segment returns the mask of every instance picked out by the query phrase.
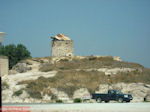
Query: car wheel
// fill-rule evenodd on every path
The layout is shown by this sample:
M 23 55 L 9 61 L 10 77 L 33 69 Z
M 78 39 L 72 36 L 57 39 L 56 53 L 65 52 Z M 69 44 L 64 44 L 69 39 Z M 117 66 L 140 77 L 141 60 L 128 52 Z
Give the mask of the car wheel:
M 105 101 L 105 103 L 109 103 L 109 101 Z
M 102 101 L 101 97 L 100 99 L 99 97 L 97 100 L 98 103 L 101 103 Z
M 125 101 L 128 103 L 131 101 L 129 100 L 130 101 Z
M 118 101 L 119 103 L 123 103 L 123 98 L 119 98 Z

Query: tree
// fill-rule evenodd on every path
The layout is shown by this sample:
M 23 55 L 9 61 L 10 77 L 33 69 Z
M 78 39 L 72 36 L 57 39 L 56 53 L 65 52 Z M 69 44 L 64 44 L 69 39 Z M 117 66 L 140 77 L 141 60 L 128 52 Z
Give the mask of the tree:
M 31 57 L 30 53 L 24 45 L 20 44 L 17 45 L 17 46 L 13 44 L 12 44 L 5 46 L 1 46 L 0 49 L 0 55 L 3 55 L 8 57 L 9 59 L 9 68 L 11 68 L 20 61 L 24 59 L 29 58 Z

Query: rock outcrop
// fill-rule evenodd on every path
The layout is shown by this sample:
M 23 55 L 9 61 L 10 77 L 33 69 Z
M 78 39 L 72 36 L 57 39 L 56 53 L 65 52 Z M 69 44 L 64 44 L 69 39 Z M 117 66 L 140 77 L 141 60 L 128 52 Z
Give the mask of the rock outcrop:
M 28 71 L 32 69 L 31 67 L 28 67 L 26 63 L 19 63 L 15 65 L 12 69 L 18 72 L 19 73 L 23 73 Z
M 83 88 L 79 89 L 74 92 L 73 99 L 80 98 L 83 100 L 86 99 L 90 99 L 90 97 L 91 99 L 90 94 L 87 88 Z
M 68 95 L 65 91 L 63 91 L 59 88 L 46 87 L 45 89 L 51 91 L 51 94 L 43 94 L 41 90 L 41 99 L 32 98 L 28 92 L 26 90 L 27 84 L 23 84 L 19 85 L 18 83 L 22 81 L 28 81 L 35 80 L 42 76 L 46 78 L 55 77 L 55 76 L 59 70 L 64 70 L 61 66 L 57 68 L 61 68 L 62 69 L 57 69 L 49 71 L 43 72 L 38 69 L 44 64 L 48 64 L 55 65 L 56 63 L 67 62 L 78 60 L 82 60 L 86 59 L 87 63 L 90 60 L 94 60 L 94 64 L 97 63 L 98 58 L 104 57 L 102 56 L 86 57 L 80 56 L 76 56 L 75 55 L 74 60 L 70 57 L 63 57 L 57 58 L 59 57 L 49 58 L 38 58 L 30 59 L 22 61 L 13 67 L 14 68 L 10 71 L 10 75 L 2 77 L 2 82 L 5 82 L 5 86 L 6 85 L 10 87 L 5 87 L 2 91 L 2 102 L 5 103 L 43 103 L 56 102 L 56 100 L 61 100 L 64 102 L 73 102 L 73 99 L 80 98 L 83 100 L 86 99 L 90 99 L 91 97 L 89 90 L 83 86 L 80 83 L 81 87 L 76 88 L 72 95 L 73 96 Z M 109 84 L 105 84 L 95 83 L 100 87 L 94 92 L 99 93 L 105 93 L 110 89 L 118 89 L 122 91 L 124 93 L 128 93 L 133 95 L 133 101 L 131 102 L 137 102 L 150 101 L 150 84 L 139 83 L 135 83 L 129 82 L 131 83 L 123 83 Z M 94 69 L 93 65 L 89 67 L 92 67 L 90 68 L 72 68 L 76 71 L 82 71 L 80 70 L 86 71 L 90 71 L 96 70 L 96 71 L 105 73 L 105 77 L 107 75 L 112 75 L 112 77 L 119 72 L 126 72 L 128 73 L 136 71 L 140 72 L 142 71 L 142 67 L 138 65 L 137 64 L 137 68 L 133 66 L 128 68 L 129 63 L 128 65 L 118 68 L 119 65 L 111 67 L 102 67 L 98 68 L 97 65 Z M 118 57 L 113 57 L 113 60 L 119 61 L 115 63 L 117 64 L 123 61 Z M 17 95 L 13 95 L 18 91 L 22 91 Z M 78 79 L 74 80 L 78 82 Z M 64 67 L 64 63 L 62 64 Z M 123 63 L 124 65 L 127 63 Z M 69 69 L 65 69 L 66 71 Z M 86 65 L 86 62 L 85 64 L 82 65 Z M 72 62 L 70 65 L 71 66 Z M 69 76 L 71 75 L 70 73 Z M 72 85 L 75 86 L 77 85 Z
M 106 84 L 101 84 L 96 92 L 97 93 L 105 93 L 110 89 L 116 89 L 120 90 L 124 93 L 132 94 L 133 95 L 133 99 L 132 102 L 137 102 L 150 101 L 150 85 L 141 83 L 128 83 L 130 84 L 122 83 L 119 83 L 110 85 Z M 5 103 L 37 103 L 41 102 L 45 103 L 50 102 L 54 102 L 54 99 L 53 101 L 52 96 L 47 95 L 43 95 L 42 98 L 43 99 L 37 99 L 31 98 L 27 92 L 23 90 L 23 93 L 19 96 L 14 96 L 13 94 L 17 91 L 26 87 L 26 85 L 18 85 L 14 82 L 10 81 L 9 84 L 9 89 L 6 89 L 2 91 L 2 102 Z M 75 91 L 72 98 L 69 97 L 65 92 L 61 91 L 60 91 L 56 88 L 50 88 L 50 89 L 55 96 L 57 97 L 56 99 L 62 100 L 64 102 L 73 102 L 73 99 L 77 98 L 81 98 L 82 100 L 86 99 L 90 99 L 90 94 L 87 88 L 82 88 Z

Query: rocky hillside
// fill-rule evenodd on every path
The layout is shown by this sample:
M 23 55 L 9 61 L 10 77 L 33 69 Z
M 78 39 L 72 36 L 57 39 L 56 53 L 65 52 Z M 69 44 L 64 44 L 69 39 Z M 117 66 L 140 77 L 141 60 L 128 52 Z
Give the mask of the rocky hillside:
M 83 99 L 86 97 L 90 97 L 90 94 L 95 92 L 100 93 L 106 92 L 109 89 L 118 89 L 125 93 L 129 93 L 133 95 L 134 99 L 133 102 L 137 102 L 146 101 L 150 101 L 150 69 L 145 69 L 142 65 L 135 63 L 131 63 L 122 61 L 119 57 L 105 56 L 88 56 L 84 57 L 78 56 L 73 57 L 68 57 L 54 58 L 50 57 L 40 58 L 35 58 L 23 60 L 13 67 L 8 76 L 2 76 L 2 99 L 3 103 L 35 103 L 44 102 L 73 102 L 73 99 L 79 98 Z

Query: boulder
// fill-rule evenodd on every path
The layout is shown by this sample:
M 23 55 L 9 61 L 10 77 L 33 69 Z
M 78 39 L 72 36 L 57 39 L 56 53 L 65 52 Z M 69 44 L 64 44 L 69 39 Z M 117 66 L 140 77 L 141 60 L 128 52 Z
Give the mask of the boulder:
M 9 75 L 15 74 L 19 73 L 15 70 L 9 70 Z
M 43 101 L 50 102 L 51 100 L 51 96 L 50 96 L 46 94 L 45 94 L 42 98 Z
M 27 92 L 23 90 L 22 94 L 18 97 L 21 99 L 25 99 L 30 97 L 30 96 Z
M 66 102 L 70 100 L 69 97 L 65 92 L 57 90 L 56 88 L 51 88 L 51 92 L 58 98 L 56 99 L 63 100 L 61 101 Z
M 79 89 L 74 92 L 73 99 L 80 98 L 84 100 L 88 99 L 92 99 L 91 98 L 89 91 L 88 92 L 87 88 L 83 88 Z
M 32 69 L 31 67 L 27 67 L 29 66 L 25 63 L 19 63 L 15 65 L 12 69 L 13 70 L 18 71 L 16 72 L 22 73 L 26 72 Z
M 149 102 L 150 102 L 150 90 L 149 90 L 144 98 L 144 101 Z

